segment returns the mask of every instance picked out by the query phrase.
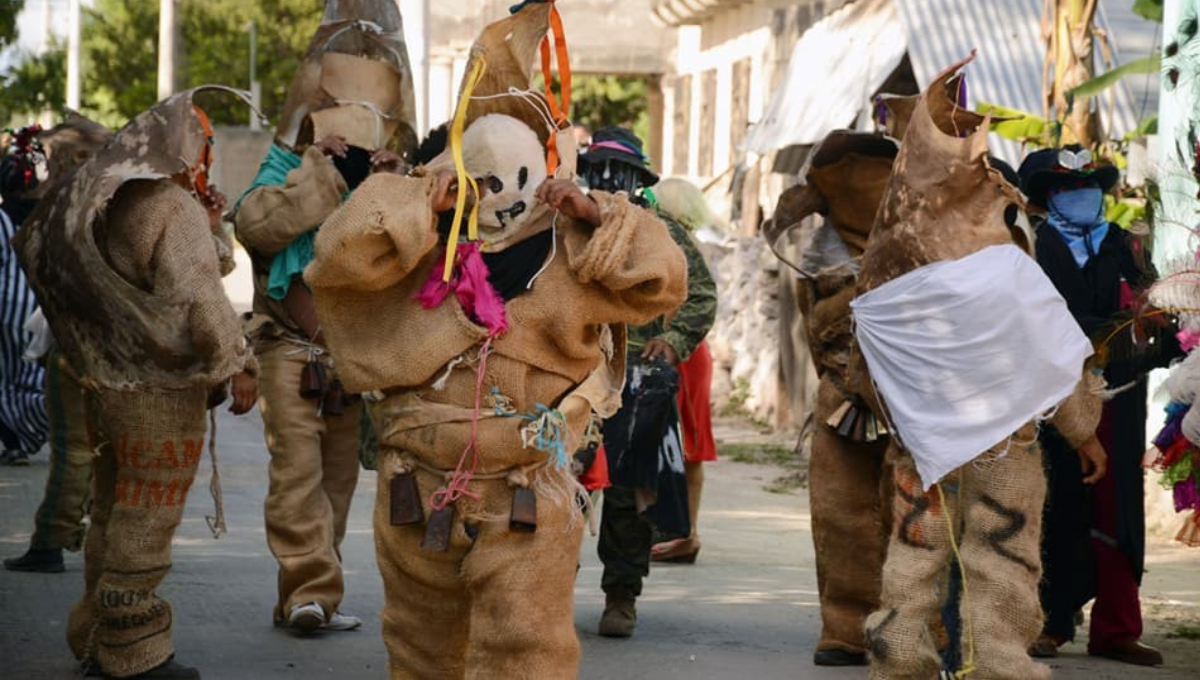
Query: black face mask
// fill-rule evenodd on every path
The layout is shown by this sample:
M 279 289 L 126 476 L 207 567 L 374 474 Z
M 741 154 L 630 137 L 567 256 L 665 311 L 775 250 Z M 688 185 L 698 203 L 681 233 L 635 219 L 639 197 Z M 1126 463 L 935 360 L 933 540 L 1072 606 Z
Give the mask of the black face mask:
M 623 191 L 632 194 L 643 186 L 639 171 L 631 165 L 620 161 L 616 161 L 609 159 L 601 163 L 590 163 L 586 165 L 583 173 L 584 179 L 590 189 L 605 191 L 612 193 Z
M 346 182 L 350 191 L 354 191 L 370 174 L 372 169 L 370 160 L 371 152 L 360 147 L 348 146 L 345 157 L 331 156 L 335 166 Z

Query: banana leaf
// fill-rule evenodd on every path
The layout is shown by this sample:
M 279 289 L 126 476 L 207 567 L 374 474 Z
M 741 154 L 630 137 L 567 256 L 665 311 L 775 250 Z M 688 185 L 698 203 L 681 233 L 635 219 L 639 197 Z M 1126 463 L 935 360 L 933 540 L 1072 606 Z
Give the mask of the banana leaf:
M 1012 141 L 1025 142 L 1043 139 L 1049 123 L 1046 119 L 1020 110 L 989 103 L 979 103 L 977 107 L 977 112 L 985 114 L 991 114 L 994 118 L 990 126 L 990 131 Z M 994 120 L 1002 117 L 1006 120 Z
M 1157 53 L 1122 65 L 1097 76 L 1068 91 L 1068 97 L 1090 97 L 1098 95 L 1114 85 L 1123 78 L 1129 75 L 1140 74 L 1157 73 L 1161 66 L 1161 57 Z

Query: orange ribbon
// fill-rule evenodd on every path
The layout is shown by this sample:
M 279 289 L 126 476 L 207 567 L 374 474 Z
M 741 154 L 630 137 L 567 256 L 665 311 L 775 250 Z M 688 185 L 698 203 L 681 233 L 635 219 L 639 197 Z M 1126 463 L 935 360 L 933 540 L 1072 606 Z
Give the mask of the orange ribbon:
M 545 95 L 554 123 L 561 128 L 569 121 L 571 94 L 571 72 L 567 44 L 561 17 L 554 0 L 548 0 L 551 4 L 549 19 L 551 30 L 543 39 L 540 46 L 543 78 L 545 83 Z M 547 145 L 547 167 L 549 176 L 553 176 L 559 165 L 559 158 L 555 134 L 551 133 Z M 551 35 L 554 43 L 553 53 L 560 77 L 560 99 L 556 99 L 552 89 L 551 64 L 552 51 L 551 46 Z

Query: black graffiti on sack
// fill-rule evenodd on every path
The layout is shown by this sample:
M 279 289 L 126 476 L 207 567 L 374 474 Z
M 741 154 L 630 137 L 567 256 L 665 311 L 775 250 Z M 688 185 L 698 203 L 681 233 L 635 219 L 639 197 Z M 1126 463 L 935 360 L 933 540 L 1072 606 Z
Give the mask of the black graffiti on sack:
M 1006 548 L 1004 544 L 1017 537 L 1027 525 L 1027 517 L 1023 512 L 1005 507 L 993 498 L 985 494 L 980 494 L 979 499 L 982 504 L 1005 520 L 1007 524 L 1001 528 L 985 532 L 984 537 L 987 544 L 999 555 L 1025 568 L 1032 573 L 1037 573 L 1038 567 L 1026 559 Z
M 151 597 L 151 591 L 144 589 L 129 589 L 127 590 L 102 590 L 99 594 L 100 605 L 104 608 L 113 608 L 130 607 L 140 603 Z
M 897 527 L 897 535 L 900 541 L 909 546 L 924 550 L 932 551 L 935 549 L 923 540 L 922 532 L 917 524 L 929 508 L 931 501 L 929 497 L 923 494 L 911 494 L 901 485 L 897 485 L 896 490 L 908 508 Z
M 129 630 L 143 627 L 170 613 L 169 606 L 164 600 L 156 600 L 149 608 L 142 612 L 113 616 L 101 616 L 102 627 L 113 630 Z
M 897 609 L 890 609 L 880 622 L 876 624 L 867 626 L 864 631 L 866 647 L 873 659 L 880 662 L 886 661 L 889 655 L 890 649 L 889 645 L 883 634 L 885 630 L 894 620 L 898 615 Z
M 152 631 L 137 637 L 133 639 L 117 641 L 112 641 L 104 639 L 100 639 L 100 645 L 112 649 L 129 647 L 143 642 L 149 639 L 165 634 L 169 635 L 172 627 L 172 618 L 168 610 L 167 621 L 164 625 Z

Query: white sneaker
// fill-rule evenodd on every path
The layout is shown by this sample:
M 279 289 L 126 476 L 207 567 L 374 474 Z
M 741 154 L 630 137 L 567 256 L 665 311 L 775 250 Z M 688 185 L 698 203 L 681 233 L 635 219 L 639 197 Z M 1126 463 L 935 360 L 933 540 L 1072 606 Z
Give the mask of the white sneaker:
M 339 612 L 335 612 L 330 618 L 330 620 L 321 627 L 323 630 L 336 631 L 348 631 L 358 629 L 362 624 L 362 620 L 357 617 L 343 614 Z
M 324 609 L 318 604 L 313 602 L 294 606 L 290 611 L 287 622 L 289 627 L 305 632 L 311 632 L 326 625 Z

